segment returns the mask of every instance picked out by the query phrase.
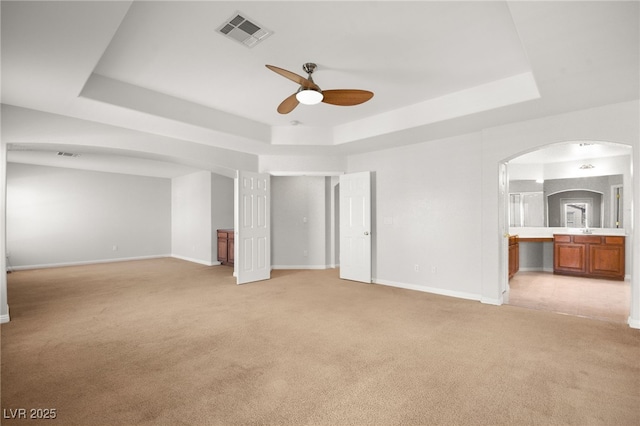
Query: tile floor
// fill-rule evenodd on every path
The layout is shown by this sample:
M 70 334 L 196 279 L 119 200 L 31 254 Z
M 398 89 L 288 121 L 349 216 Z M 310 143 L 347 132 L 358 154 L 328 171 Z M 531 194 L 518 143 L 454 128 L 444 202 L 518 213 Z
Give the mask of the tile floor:
M 627 324 L 630 304 L 630 283 L 626 281 L 616 281 L 573 277 L 557 275 L 546 272 L 524 272 L 520 271 L 509 282 L 510 289 L 509 300 L 509 305 L 586 317 L 600 320 Z

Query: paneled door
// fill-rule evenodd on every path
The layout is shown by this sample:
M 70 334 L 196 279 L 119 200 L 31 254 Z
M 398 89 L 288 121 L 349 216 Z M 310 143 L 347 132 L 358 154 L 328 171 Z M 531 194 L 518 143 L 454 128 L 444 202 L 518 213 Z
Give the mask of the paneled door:
M 235 228 L 234 265 L 237 284 L 241 284 L 270 279 L 271 268 L 270 243 L 270 176 L 266 174 L 238 171 L 235 183 Z
M 360 172 L 340 176 L 340 278 L 345 279 L 370 283 L 372 278 L 371 271 L 371 172 Z

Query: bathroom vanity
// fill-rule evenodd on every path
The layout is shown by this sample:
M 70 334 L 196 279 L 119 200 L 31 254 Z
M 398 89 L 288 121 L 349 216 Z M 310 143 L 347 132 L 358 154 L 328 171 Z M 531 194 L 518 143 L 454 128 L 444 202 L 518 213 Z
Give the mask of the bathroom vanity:
M 554 273 L 557 274 L 618 280 L 624 280 L 625 272 L 625 237 L 618 235 L 565 234 L 554 234 L 553 238 L 554 244 Z

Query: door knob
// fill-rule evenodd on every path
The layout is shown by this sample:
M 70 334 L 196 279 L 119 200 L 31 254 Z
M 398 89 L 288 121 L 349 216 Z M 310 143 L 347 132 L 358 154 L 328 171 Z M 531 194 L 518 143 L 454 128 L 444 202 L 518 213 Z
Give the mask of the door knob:
M 370 232 L 366 231 L 365 230 L 364 235 L 369 235 L 369 233 Z

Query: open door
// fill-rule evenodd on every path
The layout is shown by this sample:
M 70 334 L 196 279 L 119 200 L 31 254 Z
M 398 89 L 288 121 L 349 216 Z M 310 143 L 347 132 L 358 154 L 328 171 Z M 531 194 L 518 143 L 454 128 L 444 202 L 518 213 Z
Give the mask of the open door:
M 237 284 L 241 284 L 270 279 L 271 268 L 270 245 L 270 176 L 266 174 L 238 171 L 235 183 L 235 228 L 234 265 Z
M 371 172 L 366 172 L 340 175 L 340 278 L 345 279 L 370 283 L 371 278 Z
M 503 239 L 501 239 L 499 260 L 500 280 L 500 291 L 503 303 L 508 303 L 509 291 L 509 224 L 509 210 L 507 206 L 509 205 L 508 182 L 508 171 L 506 163 L 499 163 L 499 216 L 498 220 L 499 224 L 499 228 L 502 232 Z

